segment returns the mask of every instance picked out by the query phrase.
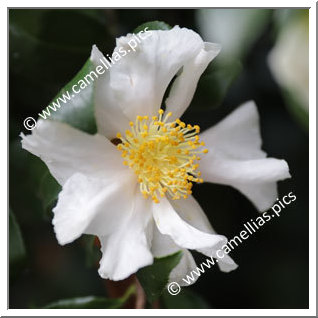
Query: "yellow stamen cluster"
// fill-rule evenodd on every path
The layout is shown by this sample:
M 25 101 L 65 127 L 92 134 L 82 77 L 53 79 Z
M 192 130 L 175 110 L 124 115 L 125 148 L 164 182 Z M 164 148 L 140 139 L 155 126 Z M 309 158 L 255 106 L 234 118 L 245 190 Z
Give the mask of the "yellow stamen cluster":
M 137 116 L 135 123 L 130 122 L 130 130 L 126 130 L 124 138 L 119 132 L 116 137 L 122 141 L 116 147 L 122 151 L 122 157 L 125 159 L 123 163 L 133 169 L 137 176 L 140 186 L 140 190 L 146 199 L 149 195 L 155 203 L 159 203 L 159 197 L 167 195 L 174 199 L 186 198 L 191 192 L 192 182 L 202 183 L 201 174 L 197 169 L 199 165 L 195 162 L 200 160 L 199 154 L 208 152 L 207 149 L 199 150 L 197 149 L 205 144 L 200 142 L 198 134 L 201 131 L 199 126 L 187 125 L 178 119 L 172 122 L 168 122 L 171 112 L 163 116 L 164 112 L 161 108 L 158 112 L 160 116 L 155 116 L 150 119 L 146 116 Z

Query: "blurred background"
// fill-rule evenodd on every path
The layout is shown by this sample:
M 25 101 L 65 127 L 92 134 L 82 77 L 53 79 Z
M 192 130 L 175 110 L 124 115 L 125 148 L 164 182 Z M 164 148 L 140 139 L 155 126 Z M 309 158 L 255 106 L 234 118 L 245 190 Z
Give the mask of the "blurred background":
M 9 192 L 9 247 L 10 251 L 9 308 L 41 308 L 61 299 L 92 295 L 99 297 L 107 296 L 104 281 L 99 277 L 96 269 L 99 253 L 92 237 L 84 237 L 69 245 L 62 247 L 58 245 L 51 223 L 52 209 L 58 189 L 41 161 L 22 149 L 19 136 L 20 132 L 28 133 L 23 126 L 23 120 L 29 116 L 34 116 L 48 105 L 61 88 L 78 72 L 90 55 L 92 45 L 96 44 L 104 54 L 111 54 L 117 37 L 131 32 L 142 23 L 157 20 L 195 30 L 206 41 L 221 43 L 223 48 L 220 54 L 210 65 L 201 78 L 191 106 L 183 117 L 185 122 L 195 122 L 205 129 L 221 120 L 241 103 L 251 99 L 255 100 L 260 113 L 263 148 L 270 156 L 284 159 L 289 163 L 292 179 L 279 183 L 280 197 L 292 191 L 298 198 L 283 211 L 280 218 L 276 218 L 265 225 L 256 233 L 233 251 L 231 255 L 239 265 L 238 269 L 230 273 L 223 273 L 216 267 L 209 270 L 180 296 L 163 295 L 160 300 L 160 308 L 308 308 L 309 286 L 308 262 L 309 178 L 308 109 L 308 10 L 296 9 L 237 9 L 233 10 L 209 9 L 196 10 L 146 9 L 105 10 L 51 9 L 42 10 L 10 9 L 9 14 Z M 257 216 L 257 211 L 246 198 L 233 188 L 211 184 L 204 184 L 194 187 L 194 194 L 218 232 L 231 238 L 240 232 L 244 223 Z M 202 255 L 194 253 L 198 264 L 205 260 Z

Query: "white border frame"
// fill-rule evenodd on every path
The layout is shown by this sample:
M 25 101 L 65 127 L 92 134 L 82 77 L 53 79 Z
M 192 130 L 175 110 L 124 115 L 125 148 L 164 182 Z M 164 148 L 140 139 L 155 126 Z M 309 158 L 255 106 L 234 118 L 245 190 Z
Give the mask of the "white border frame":
M 163 0 L 154 2 L 135 0 L 133 3 L 135 7 L 146 8 L 154 7 L 181 8 L 219 7 L 224 8 L 229 7 L 242 8 L 246 7 L 279 8 L 309 8 L 309 41 L 310 85 L 309 152 L 310 186 L 309 193 L 310 197 L 309 232 L 309 309 L 191 309 L 182 310 L 178 309 L 85 309 L 7 309 L 8 293 L 7 279 L 8 267 L 7 261 L 2 261 L 0 275 L 2 282 L 1 286 L 0 311 L 1 316 L 103 316 L 107 315 L 118 316 L 126 315 L 133 316 L 155 316 L 166 315 L 189 316 L 267 316 L 316 316 L 316 17 L 317 5 L 315 1 L 276 0 L 258 1 L 248 1 L 244 0 L 239 2 L 223 0 L 216 0 L 212 2 L 207 0 L 196 0 L 193 4 L 189 3 L 186 7 L 178 7 L 181 1 L 173 0 Z M 79 0 L 59 0 L 49 1 L 31 0 L 27 2 L 20 0 L 6 1 L 5 6 L 1 6 L 1 43 L 8 43 L 8 34 L 7 30 L 8 20 L 7 8 L 23 7 L 27 4 L 30 7 L 87 7 L 114 8 L 126 7 L 131 8 L 132 2 L 120 0 L 115 1 L 91 0 L 87 3 Z M 2 255 L 8 255 L 7 245 L 8 231 L 6 210 L 8 206 L 8 190 L 7 186 L 8 170 L 8 158 L 2 157 L 2 176 L 7 176 L 1 180 L 1 200 L 3 207 L 1 215 L 0 229 Z M 3 149 L 8 147 L 7 140 L 8 125 L 7 121 L 0 126 L 1 144 Z M 1 58 L 2 70 L 8 69 L 8 50 L 1 49 Z M 0 85 L 1 96 L 6 98 L 2 105 L 8 103 L 8 82 L 6 77 L 6 85 Z M 8 110 L 3 105 L 1 111 L 2 118 L 8 118 Z M 8 74 L 3 74 L 2 80 Z

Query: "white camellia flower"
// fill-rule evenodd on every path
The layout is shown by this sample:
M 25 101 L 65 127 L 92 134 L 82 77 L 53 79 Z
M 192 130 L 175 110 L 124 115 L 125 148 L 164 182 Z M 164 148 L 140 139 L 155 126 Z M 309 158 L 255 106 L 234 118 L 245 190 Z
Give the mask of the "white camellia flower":
M 262 150 L 257 109 L 253 102 L 246 103 L 217 125 L 209 129 L 199 136 L 199 126 L 186 124 L 178 119 L 187 108 L 194 94 L 199 78 L 207 66 L 221 50 L 217 44 L 203 42 L 199 35 L 185 28 L 175 27 L 168 31 L 152 31 L 152 35 L 139 44 L 136 52 L 130 52 L 96 81 L 95 112 L 98 130 L 96 135 L 87 134 L 61 122 L 41 119 L 31 135 L 23 136 L 22 147 L 42 159 L 47 165 L 51 173 L 63 187 L 54 210 L 53 226 L 60 245 L 72 242 L 84 233 L 98 236 L 101 243 L 102 257 L 99 270 L 101 277 L 116 280 L 123 280 L 140 268 L 153 263 L 153 257 L 160 257 L 182 250 L 183 258 L 170 274 L 170 280 L 182 283 L 181 279 L 197 266 L 189 250 L 197 250 L 205 255 L 217 258 L 215 252 L 228 242 L 225 237 L 215 233 L 203 211 L 191 194 L 192 183 L 205 181 L 234 186 L 249 198 L 260 211 L 270 207 L 277 197 L 276 182 L 289 177 L 288 167 L 285 161 L 266 157 Z M 238 267 L 228 255 L 217 261 L 222 271 L 230 271 Z M 165 103 L 166 112 L 160 108 L 164 94 L 169 84 L 177 74 Z M 102 54 L 94 45 L 90 59 L 97 65 Z M 131 35 L 117 39 L 117 47 L 126 47 Z M 197 169 L 200 161 L 200 173 Z

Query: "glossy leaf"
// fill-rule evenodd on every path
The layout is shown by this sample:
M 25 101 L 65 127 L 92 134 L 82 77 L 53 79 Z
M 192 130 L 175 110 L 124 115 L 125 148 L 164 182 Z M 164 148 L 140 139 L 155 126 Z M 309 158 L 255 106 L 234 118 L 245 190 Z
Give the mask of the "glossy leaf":
M 155 258 L 153 264 L 149 266 L 145 267 L 141 269 L 137 272 L 137 276 L 147 296 L 147 300 L 151 303 L 157 299 L 161 294 L 166 286 L 168 282 L 170 273 L 173 269 L 180 262 L 183 252 L 179 251 L 175 253 L 161 258 Z
M 18 263 L 25 258 L 26 254 L 25 246 L 23 240 L 21 233 L 21 231 L 16 219 L 12 211 L 10 209 L 9 212 L 9 259 L 10 265 Z
M 124 296 L 120 298 L 107 298 L 92 296 L 80 297 L 68 299 L 60 300 L 52 303 L 44 307 L 44 309 L 112 309 L 121 308 L 135 291 L 135 286 L 131 286 L 126 292 Z
M 96 268 L 97 265 L 101 257 L 99 243 L 97 237 L 93 235 L 83 235 L 81 238 L 81 242 L 85 252 L 86 256 L 86 265 L 87 267 Z
M 19 216 L 19 220 L 24 224 L 28 224 L 30 225 L 43 220 L 44 212 L 42 203 L 39 199 L 38 191 L 39 191 L 43 175 L 48 172 L 48 169 L 42 160 L 22 148 L 20 137 L 19 140 L 15 140 L 11 142 L 9 151 L 10 157 L 9 192 L 10 200 L 10 204 L 13 210 Z M 25 195 L 21 195 L 22 192 Z
M 237 60 L 238 61 L 232 61 L 227 64 L 223 64 L 222 62 L 213 62 L 208 68 L 199 81 L 197 89 L 192 102 L 190 106 L 196 109 L 201 109 L 216 108 L 221 105 L 228 91 L 241 72 L 243 68 L 241 62 Z
M 50 104 L 51 106 L 59 100 L 60 108 L 54 111 L 48 107 L 44 110 L 49 113 L 48 119 L 57 120 L 66 123 L 76 128 L 92 134 L 97 132 L 94 110 L 94 80 L 99 80 L 92 75 L 87 75 L 95 71 L 95 67 L 89 58 L 82 68 L 75 76 L 57 95 Z M 77 85 L 75 89 L 78 91 L 81 84 L 86 83 L 86 87 L 82 86 L 83 88 L 78 94 L 74 93 L 72 89 L 73 85 Z M 83 79 L 87 77 L 87 82 Z M 44 115 L 43 110 L 41 115 Z M 66 101 L 65 104 L 62 100 Z
M 161 302 L 164 308 L 167 309 L 205 309 L 210 308 L 209 304 L 193 291 L 186 287 L 181 290 L 179 294 L 175 295 L 171 295 L 167 290 L 164 291 L 161 298 Z
M 103 10 L 95 9 L 82 9 L 78 10 L 60 9 L 9 9 L 9 29 L 10 41 L 9 45 L 10 79 L 10 97 L 21 107 L 24 111 L 24 117 L 31 116 L 35 118 L 38 111 L 47 105 L 51 98 L 65 85 L 87 60 L 93 44 L 97 45 L 102 52 L 111 53 L 113 49 L 115 41 L 114 37 L 109 34 L 107 26 L 107 20 Z
M 51 210 L 54 205 L 61 187 L 56 181 L 50 173 L 47 167 L 43 161 L 22 148 L 20 139 L 10 143 L 10 166 L 12 170 L 12 174 L 10 176 L 10 187 L 13 186 L 15 191 L 10 191 L 10 199 L 13 209 L 17 211 L 25 210 L 27 213 L 22 214 L 24 224 L 25 223 L 34 223 L 35 220 L 45 220 L 47 221 L 51 219 Z M 20 197 L 19 193 L 26 193 L 22 201 Z M 18 183 L 15 181 L 19 178 L 23 178 L 23 182 Z
M 149 28 L 146 30 L 170 30 L 171 28 L 171 26 L 166 23 L 162 21 L 152 21 L 144 23 L 136 28 L 133 32 L 133 33 L 137 33 L 145 29 L 145 28 Z
M 122 303 L 121 300 L 117 299 L 109 299 L 100 297 L 88 296 L 86 297 L 81 297 L 62 300 L 52 303 L 44 307 L 46 309 L 112 309 L 121 307 Z
M 58 195 L 61 190 L 61 186 L 58 183 L 50 173 L 48 169 L 44 174 L 39 185 L 38 191 L 38 195 L 42 202 L 43 210 L 44 212 L 48 212 L 50 213 L 52 208 L 53 208 L 57 199 Z

